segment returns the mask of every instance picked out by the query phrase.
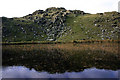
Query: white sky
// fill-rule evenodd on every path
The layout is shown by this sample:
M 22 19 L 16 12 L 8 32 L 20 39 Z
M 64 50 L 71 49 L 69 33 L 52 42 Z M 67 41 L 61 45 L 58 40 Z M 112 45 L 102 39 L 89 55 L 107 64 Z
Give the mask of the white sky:
M 63 7 L 70 10 L 74 10 L 75 9 L 84 11 L 89 13 L 93 13 L 93 14 L 95 13 L 113 11 L 118 11 L 118 4 L 119 0 L 0 0 L 0 17 L 4 16 L 7 17 L 21 17 L 32 13 L 37 10 L 42 9 L 40 10 L 45 10 L 46 8 L 53 7 Z

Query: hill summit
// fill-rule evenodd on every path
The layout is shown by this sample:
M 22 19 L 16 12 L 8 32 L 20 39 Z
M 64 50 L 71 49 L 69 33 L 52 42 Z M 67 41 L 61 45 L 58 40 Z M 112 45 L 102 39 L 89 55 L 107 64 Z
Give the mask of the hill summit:
M 17 17 L 11 18 L 2 17 L 2 32 L 3 42 L 11 42 L 30 41 L 62 41 L 81 40 L 104 40 L 108 39 L 111 40 L 116 40 L 118 39 L 118 35 L 120 31 L 120 13 L 114 11 L 112 12 L 108 12 L 93 14 L 85 13 L 84 11 L 76 10 L 66 10 L 66 9 L 62 7 L 59 8 L 53 7 L 49 8 L 45 9 L 47 10 L 37 10 L 31 14 L 18 18 Z

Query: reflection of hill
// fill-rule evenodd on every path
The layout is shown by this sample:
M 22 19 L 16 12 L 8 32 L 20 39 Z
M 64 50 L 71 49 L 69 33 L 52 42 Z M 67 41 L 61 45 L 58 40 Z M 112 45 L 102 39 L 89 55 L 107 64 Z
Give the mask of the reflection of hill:
M 33 68 L 38 71 L 43 71 L 41 70 L 47 71 L 51 73 L 57 73 L 55 72 L 62 73 L 66 71 L 71 72 L 71 71 L 75 71 L 77 72 L 82 71 L 87 68 L 95 67 L 101 69 L 106 69 L 115 70 L 120 69 L 120 63 L 119 65 L 120 59 L 119 60 L 118 55 L 111 52 L 104 51 L 100 49 L 99 50 L 83 49 L 71 50 L 58 48 L 54 48 L 48 49 L 44 47 L 41 45 L 43 48 L 35 48 L 34 47 L 38 46 L 39 45 L 34 45 L 33 50 L 31 47 L 30 49 L 30 45 L 22 45 L 18 47 L 18 44 L 15 48 L 15 44 L 14 46 L 3 46 L 3 65 L 12 66 L 12 65 L 16 65 L 25 66 L 31 69 L 32 68 Z M 50 46 L 54 46 L 56 45 L 52 45 Z M 27 49 L 29 46 L 29 50 Z M 76 46 L 78 45 L 73 45 Z M 72 45 L 71 47 L 73 47 Z M 65 47 L 65 44 L 64 45 Z M 22 48 L 19 48 L 20 47 Z

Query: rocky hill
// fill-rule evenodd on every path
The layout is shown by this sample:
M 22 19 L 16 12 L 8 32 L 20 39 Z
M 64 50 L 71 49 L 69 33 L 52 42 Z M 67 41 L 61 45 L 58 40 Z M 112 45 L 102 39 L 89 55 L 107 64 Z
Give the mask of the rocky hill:
M 2 32 L 3 42 L 11 42 L 30 41 L 63 41 L 80 40 L 104 40 L 108 39 L 117 40 L 119 35 L 120 29 L 120 13 L 116 12 L 109 12 L 94 14 L 85 13 L 85 12 L 78 10 L 67 10 L 64 8 L 58 8 L 52 7 L 45 10 L 38 10 L 34 12 L 31 14 L 18 18 L 10 18 L 2 17 Z

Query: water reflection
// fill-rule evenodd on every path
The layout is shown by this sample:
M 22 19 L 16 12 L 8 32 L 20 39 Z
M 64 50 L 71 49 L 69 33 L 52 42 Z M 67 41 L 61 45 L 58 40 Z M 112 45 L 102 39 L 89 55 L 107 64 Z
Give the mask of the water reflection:
M 29 70 L 28 68 L 21 66 L 12 66 L 14 67 L 10 66 L 12 67 L 3 67 L 3 78 L 116 78 L 118 77 L 118 73 L 119 72 L 110 70 L 98 69 L 94 68 L 86 69 L 82 72 L 70 72 L 60 73 L 62 74 L 58 73 L 51 74 L 49 73 L 44 71 L 40 72 L 37 72 L 37 71 L 33 69 Z
M 118 52 L 118 44 L 113 43 L 108 43 L 104 44 L 43 44 L 25 45 L 3 45 L 3 49 L 2 47 L 3 53 L 3 66 L 8 66 L 8 67 L 4 67 L 3 72 L 5 74 L 4 76 L 6 77 L 10 75 L 14 77 L 13 73 L 18 77 L 24 77 L 23 73 L 24 75 L 25 73 L 25 77 L 30 77 L 32 74 L 41 75 L 44 77 L 43 75 L 45 75 L 45 77 L 79 77 L 76 75 L 79 75 L 81 77 L 104 77 L 116 77 L 117 71 L 118 70 L 120 69 L 120 58 Z M 34 75 L 33 77 L 39 77 Z M 10 66 L 15 66 L 13 67 L 9 67 Z M 93 75 L 91 73 L 92 71 Z

